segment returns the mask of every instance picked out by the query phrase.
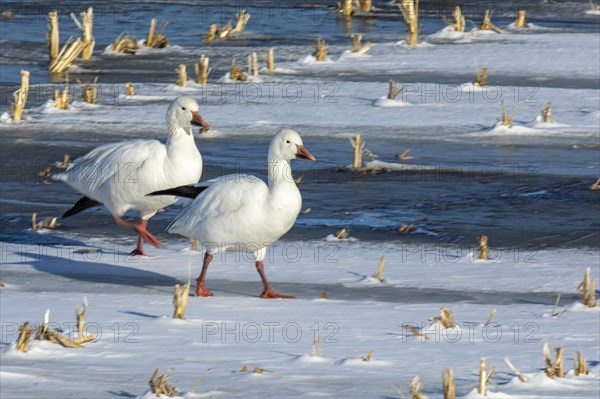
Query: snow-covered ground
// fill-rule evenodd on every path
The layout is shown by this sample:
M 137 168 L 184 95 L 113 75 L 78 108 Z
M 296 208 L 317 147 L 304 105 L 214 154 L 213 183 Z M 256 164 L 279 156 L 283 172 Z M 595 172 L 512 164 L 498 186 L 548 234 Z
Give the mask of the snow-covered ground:
M 2 276 L 7 285 L 1 289 L 2 349 L 2 397 L 134 397 L 146 394 L 149 376 L 157 366 L 163 372 L 173 367 L 172 381 L 184 397 L 409 397 L 407 385 L 414 374 L 420 376 L 427 396 L 442 397 L 441 372 L 445 367 L 453 367 L 459 396 L 476 397 L 479 359 L 486 356 L 488 367 L 498 366 L 489 386 L 489 396 L 510 398 L 593 397 L 600 387 L 600 343 L 599 308 L 585 308 L 576 289 L 587 266 L 592 266 L 592 277 L 598 279 L 600 272 L 598 251 L 577 250 L 524 251 L 492 250 L 493 261 L 475 261 L 472 249 L 452 246 L 426 246 L 350 241 L 279 242 L 267 256 L 267 273 L 275 289 L 299 297 L 294 300 L 260 300 L 260 283 L 251 260 L 244 255 L 229 253 L 215 259 L 208 273 L 207 285 L 216 295 L 211 298 L 189 298 L 185 320 L 172 320 L 172 288 L 199 273 L 201 254 L 184 248 L 188 245 L 171 243 L 166 250 L 150 249 L 151 258 L 129 258 L 125 248 L 113 242 L 96 241 L 84 246 L 74 240 L 74 245 L 48 246 L 2 243 Z M 51 309 L 50 323 L 72 337 L 75 330 L 74 308 L 86 295 L 90 305 L 87 315 L 88 332 L 99 337 L 82 349 L 68 349 L 46 342 L 32 342 L 27 353 L 18 352 L 14 347 L 18 326 L 25 321 L 41 324 L 46 307 Z M 544 375 L 543 343 L 565 347 L 565 371 L 571 370 L 576 351 L 581 350 L 588 359 L 590 375 L 550 379 Z M 445 329 L 427 320 L 443 306 L 453 311 L 458 328 Z M 506 355 L 530 380 L 522 384 L 503 363 Z M 312 354 L 314 331 L 318 329 L 322 341 L 321 358 Z M 382 283 L 372 278 L 381 255 L 386 256 Z M 424 332 L 430 339 L 416 337 L 404 327 L 407 323 Z M 193 383 L 210 367 L 209 375 L 190 392 Z M 493 307 L 497 310 L 490 326 L 483 326 Z M 556 294 L 561 293 L 561 302 L 552 316 Z M 371 361 L 361 360 L 373 350 Z M 245 364 L 251 372 L 239 372 Z M 265 371 L 253 374 L 254 367 Z
M 408 398 L 411 377 L 419 375 L 429 398 L 442 398 L 441 372 L 453 368 L 459 397 L 476 398 L 480 358 L 497 369 L 488 385 L 487 398 L 597 398 L 600 387 L 600 308 L 585 308 L 577 289 L 588 266 L 595 281 L 600 281 L 599 248 L 576 247 L 578 242 L 593 242 L 598 225 L 590 186 L 600 171 L 597 154 L 600 137 L 599 43 L 595 17 L 582 2 L 544 2 L 525 31 L 509 26 L 503 35 L 470 30 L 461 34 L 444 29 L 444 21 L 425 12 L 420 45 L 406 46 L 401 18 L 354 19 L 354 29 L 345 28 L 329 9 L 310 10 L 310 19 L 271 18 L 255 10 L 242 39 L 205 45 L 200 39 L 217 16 L 233 16 L 234 7 L 209 10 L 171 2 L 127 8 L 107 1 L 94 25 L 97 48 L 91 60 L 70 67 L 70 110 L 56 110 L 50 100 L 63 77 L 49 77 L 39 58 L 46 50 L 41 26 L 15 12 L 12 22 L 2 21 L 2 81 L 10 83 L 0 106 L 1 150 L 4 161 L 0 218 L 10 226 L 0 242 L 1 276 L 5 284 L 0 290 L 0 397 L 5 398 L 148 398 L 148 380 L 156 367 L 161 374 L 173 367 L 171 381 L 185 398 L 314 398 Z M 189 250 L 183 239 L 168 238 L 164 249 L 147 248 L 150 257 L 128 258 L 132 237 L 101 224 L 102 215 L 71 220 L 55 231 L 19 230 L 34 209 L 39 217 L 58 214 L 75 195 L 60 185 L 34 185 L 38 172 L 66 152 L 79 155 L 100 144 L 133 138 L 165 138 L 164 114 L 169 103 L 182 93 L 196 98 L 212 130 L 198 137 L 206 168 L 265 159 L 266 139 L 282 126 L 298 129 L 326 170 L 342 169 L 352 161 L 348 138 L 359 132 L 379 159 L 365 159 L 364 170 L 395 170 L 368 181 L 349 177 L 327 180 L 316 188 L 305 181 L 300 189 L 316 217 L 300 217 L 293 232 L 309 225 L 312 230 L 276 243 L 266 257 L 266 272 L 276 291 L 297 296 L 296 300 L 261 300 L 261 284 L 249 255 L 226 253 L 215 258 L 208 272 L 207 285 L 216 295 L 210 298 L 189 297 L 185 321 L 172 319 L 173 285 L 195 280 L 203 254 Z M 477 190 L 463 182 L 422 195 L 440 182 L 424 179 L 420 191 L 397 177 L 403 171 L 444 170 L 455 163 L 470 168 L 472 164 L 520 173 L 523 164 L 534 167 L 544 184 L 517 179 L 478 182 Z M 75 306 L 88 298 L 87 332 L 98 337 L 81 349 L 67 349 L 48 342 L 32 341 L 26 354 L 16 350 L 17 329 L 25 320 L 39 326 L 48 308 L 52 327 L 75 338 Z M 165 19 L 179 22 L 167 32 L 172 45 L 162 50 L 144 49 L 134 56 L 115 54 L 105 48 L 123 29 L 142 37 L 159 7 Z M 257 50 L 261 66 L 273 41 L 276 68 L 244 83 L 231 82 L 227 72 L 233 58 L 240 60 Z M 475 261 L 476 249 L 449 244 L 464 239 L 465 230 L 443 236 L 453 223 L 491 236 L 491 261 Z M 31 71 L 32 81 L 23 120 L 12 124 L 9 103 L 23 67 Z M 542 347 L 563 347 L 566 378 L 546 378 Z M 384 238 L 337 240 L 331 233 L 342 227 L 368 230 L 389 229 Z M 78 80 L 92 80 L 99 75 L 98 105 L 83 104 Z M 193 82 L 193 67 L 202 53 L 210 57 L 209 83 L 204 87 Z M 445 330 L 428 318 L 438 316 L 441 306 L 452 310 L 458 327 Z M 351 33 L 364 33 L 363 43 L 376 43 L 367 54 L 350 54 Z M 311 54 L 317 33 L 329 42 L 327 62 L 317 62 Z M 521 229 L 518 248 L 495 248 L 494 238 Z M 577 350 L 587 357 L 590 375 L 576 377 L 571 370 Z M 403 223 L 416 223 L 415 235 L 432 239 L 419 245 L 396 230 Z M 176 86 L 176 65 L 187 64 L 190 80 L 185 88 Z M 513 127 L 499 125 L 503 100 L 508 113 L 515 107 Z M 475 73 L 488 67 L 488 87 L 474 87 Z M 386 98 L 390 78 L 404 88 L 394 101 Z M 530 380 L 522 383 L 503 363 L 505 356 Z M 554 123 L 544 123 L 539 114 L 550 101 Z M 312 353 L 315 330 L 321 335 L 321 357 Z M 384 255 L 383 282 L 371 277 Z M 75 27 L 61 21 L 62 41 Z M 553 236 L 568 236 L 563 246 L 551 244 Z M 126 96 L 125 82 L 133 82 L 135 97 Z M 408 323 L 430 339 L 418 337 L 405 327 Z M 23 14 L 36 15 L 39 11 L 25 4 Z M 481 15 L 481 10 L 464 8 L 465 15 Z M 415 221 L 432 218 L 433 229 Z M 395 155 L 413 149 L 401 163 Z M 497 312 L 488 326 L 483 325 L 494 308 Z M 436 10 L 450 18 L 452 8 Z M 21 161 L 23 171 L 9 167 Z M 277 3 L 276 11 L 291 11 Z

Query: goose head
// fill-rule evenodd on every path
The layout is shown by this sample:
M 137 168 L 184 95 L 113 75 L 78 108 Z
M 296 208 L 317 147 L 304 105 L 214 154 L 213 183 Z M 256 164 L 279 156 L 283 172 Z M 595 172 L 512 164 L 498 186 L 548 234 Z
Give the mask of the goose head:
M 192 125 L 207 127 L 209 127 L 208 123 L 200 116 L 198 103 L 193 98 L 186 96 L 179 96 L 171 104 L 167 112 L 167 124 L 176 128 L 183 128 L 187 130 Z
M 271 141 L 269 149 L 269 160 L 274 161 L 289 161 L 296 158 L 301 159 L 305 159 L 315 161 L 316 159 L 303 145 L 302 139 L 296 131 L 286 128 L 281 128 L 276 134 Z

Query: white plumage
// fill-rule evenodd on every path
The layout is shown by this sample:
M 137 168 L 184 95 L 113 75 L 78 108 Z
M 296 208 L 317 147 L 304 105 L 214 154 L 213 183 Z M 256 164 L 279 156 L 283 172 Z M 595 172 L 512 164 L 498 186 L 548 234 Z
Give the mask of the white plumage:
M 316 159 L 302 146 L 302 141 L 298 133 L 289 129 L 281 129 L 272 139 L 268 154 L 268 183 L 253 175 L 230 175 L 222 177 L 220 181 L 212 184 L 190 204 L 182 209 L 167 229 L 171 233 L 177 233 L 201 241 L 207 248 L 203 269 L 198 281 L 196 294 L 200 296 L 212 295 L 204 286 L 204 276 L 209 263 L 215 253 L 226 250 L 249 252 L 254 253 L 257 268 L 265 286 L 262 298 L 288 297 L 277 294 L 271 290 L 264 274 L 262 261 L 267 247 L 291 229 L 301 209 L 302 201 L 300 193 L 293 179 L 289 161 L 297 157 L 312 160 Z
M 150 234 L 144 231 L 147 222 L 158 210 L 174 203 L 176 199 L 174 196 L 146 196 L 151 192 L 175 186 L 195 183 L 200 179 L 202 170 L 202 158 L 195 144 L 191 128 L 192 124 L 207 126 L 198 113 L 198 105 L 195 100 L 189 97 L 178 97 L 170 106 L 167 112 L 168 138 L 165 144 L 157 140 L 134 140 L 100 146 L 72 163 L 64 173 L 55 176 L 56 180 L 61 180 L 90 199 L 103 204 L 107 207 L 119 225 L 131 228 L 141 233 L 135 253 L 143 254 L 142 236 L 155 245 L 161 244 Z M 129 210 L 139 210 L 141 221 L 139 225 L 132 225 L 125 222 L 120 218 Z

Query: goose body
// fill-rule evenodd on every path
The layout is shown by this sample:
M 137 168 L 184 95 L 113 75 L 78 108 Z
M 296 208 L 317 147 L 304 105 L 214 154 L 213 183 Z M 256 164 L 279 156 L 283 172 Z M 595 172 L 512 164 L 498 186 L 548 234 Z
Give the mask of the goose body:
M 292 177 L 290 162 L 295 157 L 316 160 L 303 146 L 299 134 L 291 129 L 281 129 L 271 141 L 268 154 L 268 181 L 252 175 L 231 175 L 225 176 L 202 192 L 187 206 L 182 209 L 167 229 L 171 233 L 176 233 L 201 241 L 207 249 L 202 272 L 197 280 L 196 295 L 201 296 L 213 295 L 205 287 L 205 276 L 208 265 L 216 253 L 224 251 L 250 252 L 254 254 L 256 266 L 264 284 L 264 290 L 261 296 L 265 298 L 286 298 L 287 296 L 277 294 L 270 288 L 263 269 L 263 260 L 267 246 L 274 242 L 291 229 L 301 209 L 302 203 L 301 195 Z M 177 189 L 165 191 L 176 193 Z
M 270 190 L 267 182 L 253 175 L 228 175 L 224 180 L 210 186 L 187 207 L 181 211 L 167 229 L 169 233 L 174 233 L 193 238 L 213 247 L 217 243 L 217 248 L 211 248 L 212 255 L 223 250 L 253 252 L 274 242 L 291 229 L 300 211 L 302 203 L 300 192 L 291 178 L 291 183 L 284 183 L 276 190 Z
M 175 196 L 146 196 L 151 192 L 175 186 L 195 183 L 200 179 L 202 170 L 202 158 L 195 144 L 191 128 L 192 124 L 207 125 L 199 115 L 197 102 L 189 97 L 178 97 L 170 106 L 167 113 L 168 137 L 166 143 L 155 140 L 133 140 L 100 146 L 74 161 L 64 173 L 55 176 L 56 179 L 64 182 L 85 196 L 78 204 L 63 216 L 67 217 L 97 203 L 105 204 L 118 225 L 131 228 L 140 234 L 135 254 L 143 254 L 143 238 L 155 245 L 160 245 L 159 241 L 145 230 L 147 222 L 158 210 L 170 205 L 177 201 Z M 130 225 L 120 218 L 129 210 L 137 210 L 140 214 L 140 225 Z

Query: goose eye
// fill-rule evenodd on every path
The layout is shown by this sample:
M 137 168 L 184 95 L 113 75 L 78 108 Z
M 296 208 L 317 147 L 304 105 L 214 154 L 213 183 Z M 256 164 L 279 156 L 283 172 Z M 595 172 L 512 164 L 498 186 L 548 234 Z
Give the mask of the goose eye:
M 185 111 L 187 109 L 185 107 L 181 107 L 183 108 L 181 109 Z
M 288 144 L 290 144 L 290 141 L 288 140 L 285 142 Z

